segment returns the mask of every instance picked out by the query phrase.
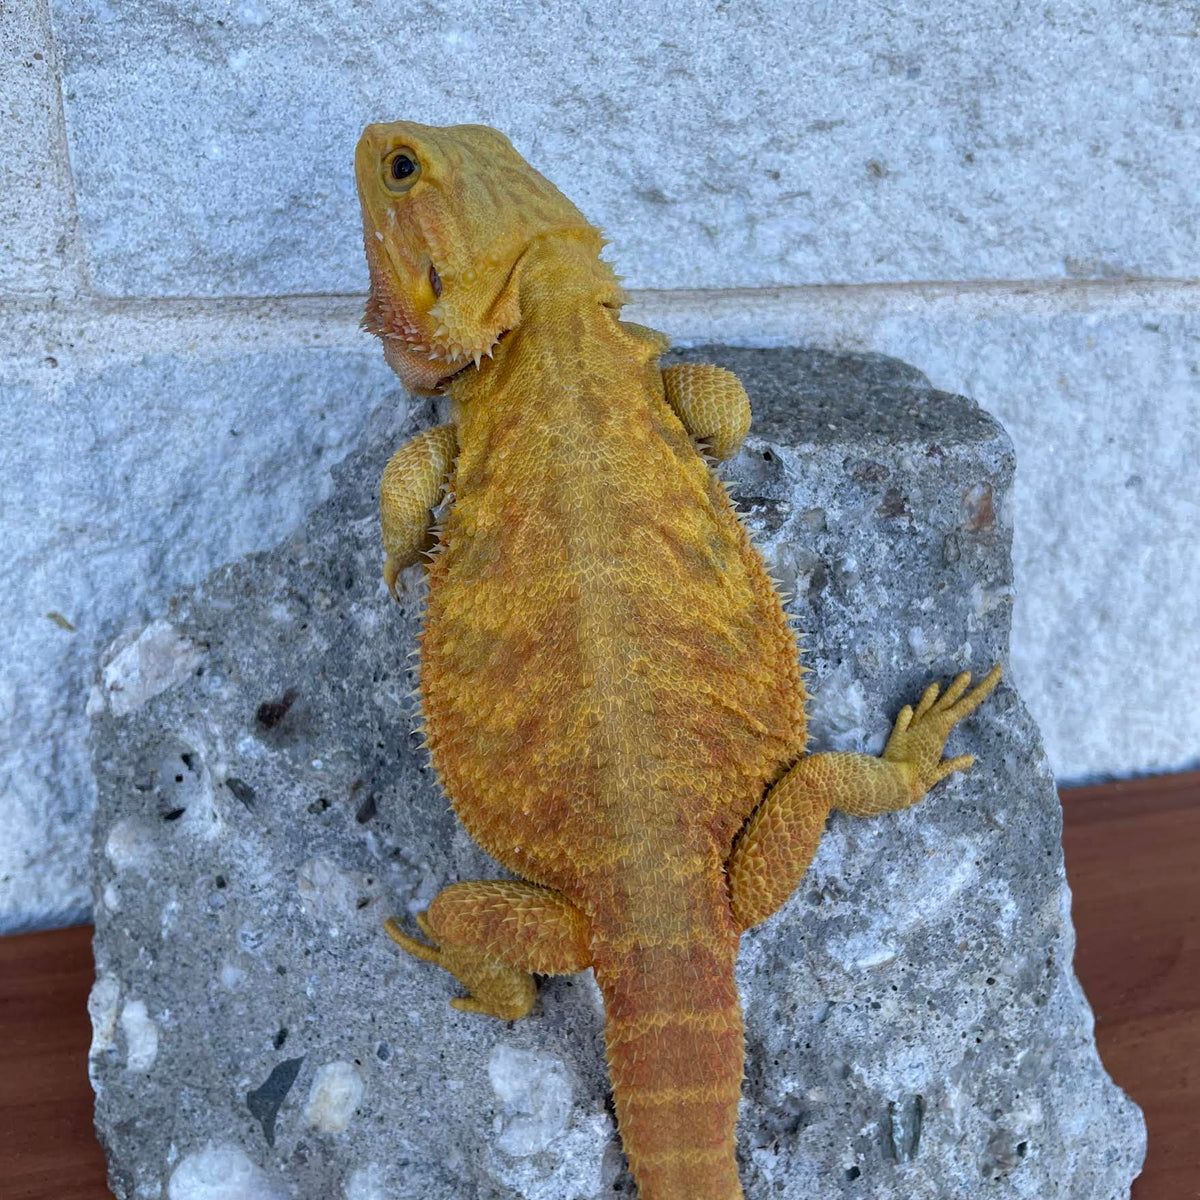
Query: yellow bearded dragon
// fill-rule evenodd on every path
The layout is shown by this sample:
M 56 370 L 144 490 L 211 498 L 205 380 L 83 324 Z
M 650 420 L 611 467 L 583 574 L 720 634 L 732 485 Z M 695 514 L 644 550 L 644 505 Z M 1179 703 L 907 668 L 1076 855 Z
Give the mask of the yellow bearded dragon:
M 805 756 L 805 694 L 795 638 L 774 585 L 710 464 L 735 452 L 750 427 L 749 399 L 733 374 L 710 365 L 659 366 L 665 337 L 619 318 L 623 297 L 597 229 L 498 132 L 483 126 L 432 127 L 400 121 L 366 128 L 355 158 L 371 284 L 364 326 L 382 338 L 387 361 L 413 393 L 447 392 L 452 419 L 409 440 L 388 463 L 380 487 L 386 582 L 394 594 L 399 572 L 430 550 L 420 681 L 424 728 L 433 763 L 457 815 L 475 840 L 520 880 L 461 882 L 444 889 L 417 920 L 425 941 L 388 922 L 388 932 L 406 950 L 453 973 L 469 992 L 454 1007 L 509 1020 L 525 1016 L 535 999 L 534 975 L 593 970 L 605 1002 L 607 1058 L 620 1134 L 642 1200 L 734 1200 L 742 1195 L 735 1158 L 735 1128 L 743 1071 L 743 1026 L 734 974 L 740 934 L 778 910 L 805 874 L 831 809 L 863 817 L 907 808 L 971 757 L 942 758 L 948 732 L 987 697 L 1001 676 L 996 665 L 973 690 L 967 673 L 901 710 L 881 757 L 832 752 Z

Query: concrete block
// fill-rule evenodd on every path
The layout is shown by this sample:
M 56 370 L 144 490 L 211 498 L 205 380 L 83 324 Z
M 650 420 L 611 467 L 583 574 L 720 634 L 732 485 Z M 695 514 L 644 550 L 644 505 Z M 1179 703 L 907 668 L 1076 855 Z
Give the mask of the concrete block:
M 170 614 L 176 644 L 204 646 L 205 665 L 133 710 L 98 704 L 93 753 L 101 791 L 91 858 L 98 910 L 91 1070 L 113 1191 L 122 1200 L 182 1191 L 218 1159 L 265 1196 L 418 1195 L 434 1200 L 612 1198 L 631 1193 L 606 1100 L 599 997 L 588 975 L 546 981 L 533 1016 L 511 1024 L 448 1009 L 455 981 L 398 951 L 381 932 L 386 915 L 410 921 L 445 883 L 500 873 L 457 825 L 428 768 L 414 724 L 412 649 L 421 614 L 419 581 L 394 605 L 382 585 L 373 489 L 393 442 L 372 436 L 338 471 L 335 494 L 277 549 L 230 566 L 181 598 Z M 1073 939 L 1059 840 L 1062 816 L 1035 728 L 1012 687 L 1004 685 L 953 735 L 949 753 L 974 752 L 977 764 L 904 813 L 865 821 L 835 814 L 807 880 L 777 916 L 744 938 L 739 975 L 749 1050 L 738 1144 L 749 1200 L 842 1195 L 887 1200 L 915 1197 L 1124 1198 L 1145 1150 L 1141 1114 L 1104 1074 L 1093 1044 L 1091 1015 L 1071 970 Z M 727 472 L 768 559 L 793 589 L 813 687 L 814 749 L 879 750 L 895 710 L 935 676 L 984 667 L 1005 654 L 1011 605 L 1011 446 L 1000 428 L 968 401 L 931 391 L 915 370 L 877 356 L 727 350 L 705 353 L 740 373 L 758 409 L 758 431 Z
M 0 156 L 4 165 L 4 182 L 0 192 L 0 295 L 70 290 L 78 283 L 72 239 L 74 218 L 57 74 L 58 56 L 52 37 L 47 0 L 24 0 L 22 4 L 5 6 L 0 24 Z
M 158 346 L 144 340 L 74 353 L 68 345 L 47 361 L 0 361 L 0 505 L 5 565 L 0 586 L 0 931 L 84 919 L 88 910 L 84 848 L 94 789 L 84 750 L 85 706 L 97 650 L 118 633 L 162 612 L 171 593 L 232 558 L 278 541 L 329 491 L 329 468 L 351 447 L 369 412 L 402 414 L 406 405 L 394 379 L 365 337 L 357 348 L 327 350 L 309 345 L 254 345 L 251 337 L 194 325 L 192 348 Z M 118 687 L 144 686 L 157 668 L 147 660 L 117 674 Z
M 117 5 L 110 0 L 55 0 L 56 27 L 62 41 L 67 124 L 92 281 L 104 295 L 189 296 L 357 292 L 365 286 L 350 156 L 364 122 L 401 117 L 437 124 L 479 120 L 499 127 L 612 237 L 618 267 L 636 288 L 724 288 L 867 281 L 1193 276 L 1200 255 L 1200 228 L 1192 198 L 1200 166 L 1194 48 L 1184 11 L 1146 0 L 1097 6 L 1077 0 L 1020 0 L 1006 5 L 912 4 L 889 10 L 867 0 L 722 5 L 581 3 L 549 9 L 533 0 L 503 5 L 444 0 L 418 7 L 375 0 L 349 6 L 315 6 L 298 0 L 187 0 Z

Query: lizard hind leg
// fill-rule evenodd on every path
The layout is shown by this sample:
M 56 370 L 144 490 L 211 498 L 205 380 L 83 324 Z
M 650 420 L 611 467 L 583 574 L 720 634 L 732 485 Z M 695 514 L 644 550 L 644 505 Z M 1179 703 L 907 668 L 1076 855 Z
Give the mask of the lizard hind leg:
M 737 928 L 746 930 L 766 919 L 785 902 L 802 879 L 816 851 L 831 808 L 860 818 L 906 809 L 919 801 L 931 787 L 955 771 L 966 771 L 974 760 L 969 754 L 943 759 L 944 747 L 952 728 L 983 702 L 1001 679 L 1001 668 L 998 664 L 970 691 L 970 674 L 960 674 L 945 691 L 931 683 L 915 706 L 902 707 L 881 757 L 832 751 L 803 757 L 770 789 L 737 838 L 727 864 L 730 899 Z
M 384 924 L 387 934 L 410 954 L 448 970 L 467 988 L 468 996 L 451 1000 L 452 1007 L 512 1021 L 528 1014 L 536 994 L 533 974 L 569 974 L 591 966 L 589 922 L 583 912 L 556 892 L 519 881 L 471 881 L 446 887 L 416 920 L 427 941 L 409 936 L 394 918 Z

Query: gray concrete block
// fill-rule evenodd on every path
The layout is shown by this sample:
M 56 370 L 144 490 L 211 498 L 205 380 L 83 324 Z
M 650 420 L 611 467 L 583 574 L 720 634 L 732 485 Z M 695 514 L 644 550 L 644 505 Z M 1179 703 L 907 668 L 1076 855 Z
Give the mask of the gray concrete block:
M 92 280 L 107 295 L 236 295 L 359 291 L 365 284 L 350 163 L 358 132 L 367 120 L 482 121 L 499 127 L 613 238 L 615 262 L 636 288 L 722 288 L 867 281 L 1193 276 L 1200 257 L 1200 228 L 1192 198 L 1200 164 L 1194 93 L 1195 57 L 1186 14 L 1150 0 L 1100 6 L 1072 0 L 987 6 L 946 3 L 881 8 L 868 0 L 727 6 L 579 4 L 554 9 L 526 0 L 499 7 L 454 0 L 399 6 L 383 0 L 320 9 L 294 0 L 257 0 L 233 6 L 200 0 L 115 5 L 108 0 L 54 0 L 63 53 L 67 124 Z
M 278 541 L 329 491 L 329 468 L 354 443 L 368 412 L 402 414 L 406 403 L 373 345 L 330 351 L 310 346 L 260 346 L 235 331 L 215 340 L 211 326 L 191 347 L 154 348 L 153 340 L 74 352 L 69 344 L 45 360 L 0 362 L 0 505 L 5 566 L 0 581 L 0 931 L 83 919 L 88 912 L 84 847 L 94 791 L 84 748 L 86 699 L 97 649 L 124 629 L 141 625 L 163 609 L 171 593 L 230 559 Z
M 47 0 L 28 0 L 20 5 L 6 5 L 0 17 L 0 152 L 4 168 L 4 182 L 0 192 L 0 295 L 70 290 L 78 283 L 73 242 L 74 217 L 57 76 L 57 50 L 52 38 Z
M 198 1198 L 205 1179 L 237 1178 L 245 1195 L 544 1200 L 629 1195 L 606 1101 L 598 995 L 588 976 L 548 981 L 532 1017 L 510 1025 L 447 1008 L 454 981 L 395 950 L 379 927 L 391 912 L 410 920 L 446 882 L 499 873 L 455 824 L 413 733 L 411 649 L 420 619 L 420 582 L 395 606 L 382 586 L 374 486 L 394 441 L 372 437 L 338 470 L 335 494 L 279 547 L 219 572 L 175 603 L 167 619 L 109 652 L 109 678 L 129 679 L 135 659 L 154 683 L 140 703 L 98 701 L 93 754 L 101 791 L 92 852 L 97 928 L 91 1073 L 116 1196 Z M 1054 1200 L 1125 1196 L 1145 1150 L 1141 1114 L 1109 1081 L 1094 1052 L 1091 1015 L 1071 971 L 1073 939 L 1059 840 L 1061 812 L 1036 730 L 1013 689 L 1004 685 L 952 738 L 950 753 L 975 752 L 978 764 L 903 814 L 863 821 L 835 815 L 810 874 L 781 914 L 745 938 L 739 980 L 747 1011 L 749 1061 L 738 1141 L 749 1198 L 976 1196 Z M 879 750 L 891 715 L 933 675 L 985 667 L 1006 652 L 1011 601 L 1012 449 L 1000 428 L 968 401 L 933 392 L 913 369 L 885 360 L 799 352 L 713 352 L 746 381 L 759 413 L 757 434 L 727 469 L 767 555 L 795 592 L 794 611 L 805 629 L 816 749 Z M 176 669 L 198 652 L 204 669 Z

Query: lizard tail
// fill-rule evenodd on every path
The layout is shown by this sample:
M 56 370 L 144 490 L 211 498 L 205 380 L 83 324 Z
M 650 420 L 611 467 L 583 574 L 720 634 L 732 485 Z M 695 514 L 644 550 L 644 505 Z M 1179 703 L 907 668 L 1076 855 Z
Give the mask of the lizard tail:
M 640 1200 L 743 1200 L 735 1156 L 735 1133 L 744 1061 L 743 1022 L 734 974 L 739 939 L 723 896 L 724 912 L 684 939 L 631 941 L 628 935 L 610 940 L 594 923 L 593 950 L 596 977 L 605 1000 L 607 1058 L 620 1134 Z

